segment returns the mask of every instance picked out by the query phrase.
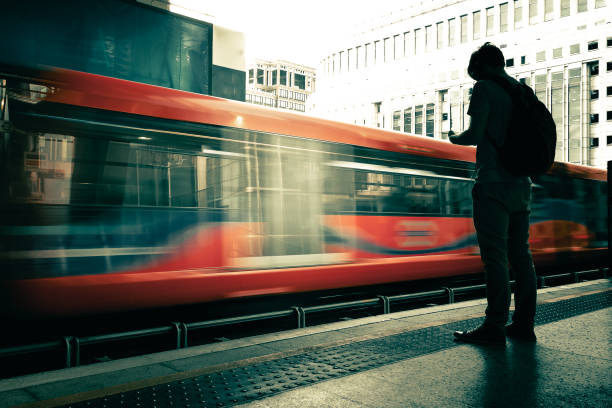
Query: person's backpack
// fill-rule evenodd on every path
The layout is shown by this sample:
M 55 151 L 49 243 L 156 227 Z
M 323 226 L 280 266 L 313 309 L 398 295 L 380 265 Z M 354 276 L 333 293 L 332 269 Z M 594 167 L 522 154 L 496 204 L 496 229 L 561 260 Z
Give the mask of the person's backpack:
M 512 111 L 507 134 L 504 143 L 500 146 L 494 145 L 498 153 L 502 166 L 514 176 L 533 176 L 545 173 L 553 165 L 556 146 L 556 126 L 551 114 L 543 103 L 539 101 L 530 87 L 522 83 L 512 84 L 502 77 L 489 78 L 494 81 L 508 92 L 512 100 Z

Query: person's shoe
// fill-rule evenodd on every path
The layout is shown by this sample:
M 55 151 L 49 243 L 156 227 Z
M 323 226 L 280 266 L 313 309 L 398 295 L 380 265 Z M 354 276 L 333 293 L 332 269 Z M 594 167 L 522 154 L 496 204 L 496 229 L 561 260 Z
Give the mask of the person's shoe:
M 503 330 L 494 326 L 483 324 L 483 325 L 473 330 L 463 331 L 454 331 L 455 341 L 471 343 L 491 345 L 506 345 L 506 339 Z
M 536 342 L 537 340 L 533 327 L 529 326 L 523 326 L 513 323 L 505 327 L 506 336 L 510 338 L 521 340 L 529 342 Z

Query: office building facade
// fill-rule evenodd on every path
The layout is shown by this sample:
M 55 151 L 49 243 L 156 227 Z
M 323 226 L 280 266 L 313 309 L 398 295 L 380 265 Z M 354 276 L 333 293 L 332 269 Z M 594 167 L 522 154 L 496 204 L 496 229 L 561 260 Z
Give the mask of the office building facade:
M 449 129 L 459 133 L 470 125 L 467 111 L 474 82 L 466 73 L 470 54 L 487 40 L 501 48 L 506 58 L 506 69 L 509 74 L 532 87 L 539 99 L 546 104 L 556 121 L 558 137 L 556 160 L 601 167 L 612 158 L 612 7 L 609 0 L 423 0 L 411 3 L 407 8 L 372 21 L 368 29 L 354 35 L 347 43 L 337 45 L 321 62 L 318 89 L 309 106 L 309 112 L 316 115 L 368 126 L 379 127 L 446 140 Z
M 246 102 L 277 108 L 301 112 L 305 112 L 307 98 L 315 91 L 316 69 L 286 61 L 273 61 L 255 60 L 248 68 L 246 91 Z

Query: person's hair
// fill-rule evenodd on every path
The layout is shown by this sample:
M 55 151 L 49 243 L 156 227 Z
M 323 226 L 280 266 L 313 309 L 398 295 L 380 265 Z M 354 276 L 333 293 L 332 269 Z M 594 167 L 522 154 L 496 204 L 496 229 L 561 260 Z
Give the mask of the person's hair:
M 474 80 L 482 79 L 483 74 L 482 67 L 486 65 L 493 68 L 505 68 L 505 59 L 501 50 L 497 47 L 489 42 L 485 42 L 481 47 L 472 53 L 468 67 L 468 73 Z

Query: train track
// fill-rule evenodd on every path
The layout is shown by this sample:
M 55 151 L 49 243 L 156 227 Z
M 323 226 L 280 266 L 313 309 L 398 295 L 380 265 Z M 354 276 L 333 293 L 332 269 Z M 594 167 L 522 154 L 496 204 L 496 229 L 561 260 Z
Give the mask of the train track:
M 11 327 L 12 342 L 0 348 L 0 377 L 4 378 L 61 368 L 113 360 L 133 356 L 279 331 L 363 317 L 479 298 L 485 295 L 484 282 L 473 277 L 463 277 L 445 281 L 421 282 L 415 291 L 406 291 L 406 285 L 380 286 L 349 291 L 319 293 L 315 296 L 295 295 L 261 301 L 222 303 L 191 308 L 178 308 L 171 310 L 133 314 L 128 314 L 118 321 L 117 316 L 90 317 L 88 325 L 83 326 L 84 320 L 77 320 L 15 323 L 4 327 Z M 538 287 L 544 287 L 609 277 L 609 270 L 604 268 L 538 276 Z M 217 308 L 225 313 L 210 312 Z M 372 293 L 386 293 L 373 297 Z

